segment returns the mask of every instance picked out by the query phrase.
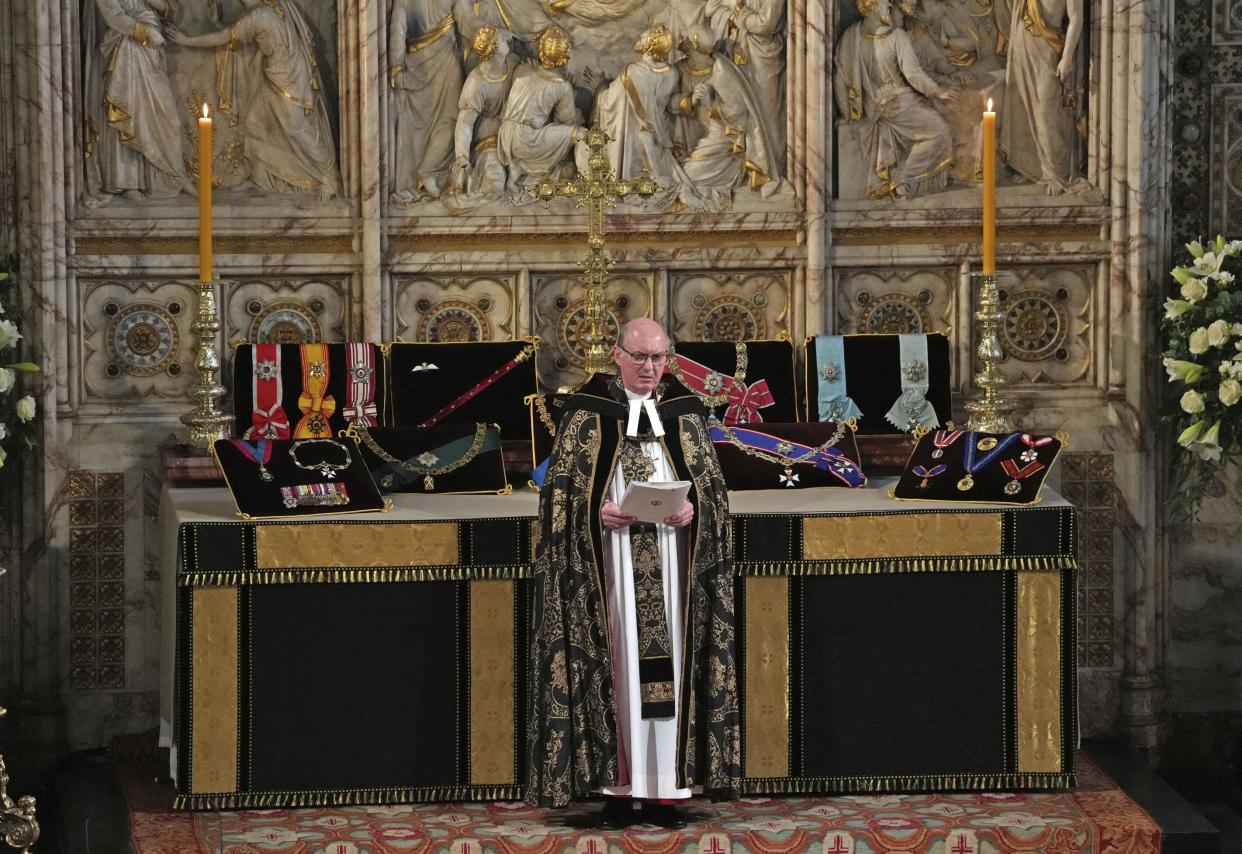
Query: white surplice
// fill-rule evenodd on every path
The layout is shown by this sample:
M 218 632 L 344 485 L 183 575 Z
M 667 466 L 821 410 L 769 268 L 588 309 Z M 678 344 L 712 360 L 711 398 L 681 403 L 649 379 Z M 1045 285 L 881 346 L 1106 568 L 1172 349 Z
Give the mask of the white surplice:
M 617 724 L 620 780 L 629 784 L 603 788 L 603 794 L 639 798 L 690 798 L 692 790 L 676 786 L 677 717 L 661 719 L 643 719 L 641 714 L 638 643 L 633 571 L 628 527 L 605 533 L 604 554 Z M 674 682 L 675 714 L 679 716 L 683 634 L 684 628 L 682 569 L 685 560 L 681 530 L 659 523 L 656 528 L 661 557 L 665 609 L 668 620 Z M 648 482 L 666 482 L 678 479 L 660 441 L 643 442 L 643 450 L 656 467 Z M 619 505 L 627 484 L 619 464 L 609 490 L 609 498 Z M 627 390 L 627 397 L 633 402 L 644 398 Z

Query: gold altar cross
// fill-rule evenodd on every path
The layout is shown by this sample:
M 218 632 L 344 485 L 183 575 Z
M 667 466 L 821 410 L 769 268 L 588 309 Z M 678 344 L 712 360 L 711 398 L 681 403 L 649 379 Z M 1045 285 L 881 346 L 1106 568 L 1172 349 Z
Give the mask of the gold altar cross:
M 662 189 L 646 171 L 636 180 L 617 180 L 609 165 L 605 147 L 610 139 L 602 129 L 596 127 L 588 130 L 585 140 L 589 152 L 587 176 L 578 175 L 560 181 L 545 176 L 536 185 L 536 197 L 547 202 L 558 196 L 575 199 L 577 207 L 586 208 L 588 250 L 581 263 L 585 274 L 586 294 L 583 319 L 577 337 L 586 347 L 586 374 L 609 372 L 611 363 L 606 338 L 606 287 L 610 262 L 605 250 L 605 210 L 628 196 L 636 195 L 646 199 Z

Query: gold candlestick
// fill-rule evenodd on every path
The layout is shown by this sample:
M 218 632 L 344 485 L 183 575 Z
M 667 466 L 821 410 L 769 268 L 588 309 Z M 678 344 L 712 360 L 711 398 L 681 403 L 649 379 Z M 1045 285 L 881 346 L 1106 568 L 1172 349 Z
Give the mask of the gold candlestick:
M 588 159 L 589 175 L 558 181 L 546 176 L 536 186 L 536 195 L 546 202 L 557 196 L 574 198 L 578 207 L 586 207 L 588 215 L 588 250 L 581 263 L 585 274 L 586 294 L 583 320 L 578 336 L 586 349 L 586 371 L 587 375 L 611 371 L 611 362 L 606 333 L 606 286 L 610 262 L 605 250 L 605 210 L 627 196 L 635 194 L 645 199 L 662 189 L 646 171 L 636 181 L 617 180 L 609 165 L 605 147 L 610 138 L 600 128 L 590 128 L 585 139 L 590 154 Z
M 218 378 L 220 363 L 216 350 L 215 337 L 221 327 L 216 308 L 215 282 L 200 282 L 198 288 L 198 314 L 193 326 L 196 336 L 198 382 L 189 388 L 189 397 L 198 404 L 196 408 L 181 417 L 181 421 L 190 428 L 190 444 L 199 448 L 210 449 L 214 441 L 225 438 L 232 419 L 218 408 L 217 400 L 226 393 Z
M 999 327 L 1003 321 L 996 273 L 973 273 L 971 278 L 979 281 L 978 309 L 975 313 L 978 332 L 977 356 L 981 368 L 974 376 L 974 386 L 982 390 L 983 399 L 969 401 L 965 406 L 968 413 L 968 430 L 992 433 L 1009 433 L 1014 429 L 1011 417 L 1016 405 L 1000 395 L 1009 382 L 1008 376 L 1000 370 L 1000 364 L 1005 354 L 999 340 Z

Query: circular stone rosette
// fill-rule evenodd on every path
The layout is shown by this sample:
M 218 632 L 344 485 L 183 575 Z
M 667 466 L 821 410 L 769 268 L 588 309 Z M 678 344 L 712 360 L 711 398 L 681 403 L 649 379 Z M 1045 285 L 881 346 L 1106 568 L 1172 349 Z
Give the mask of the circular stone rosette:
M 124 308 L 111 319 L 106 334 L 107 346 L 113 361 L 126 373 L 139 376 L 150 376 L 166 370 L 176 359 L 179 349 L 179 334 L 173 318 L 160 306 L 150 303 L 135 303 Z
M 931 319 L 924 305 L 915 297 L 899 292 L 887 292 L 868 300 L 858 315 L 857 326 L 860 331 L 867 333 L 890 334 L 924 334 L 931 328 Z
M 300 303 L 289 301 L 281 301 L 268 304 L 251 322 L 248 333 L 251 342 L 276 344 L 301 344 L 312 343 L 322 340 L 322 328 L 317 317 L 310 309 Z
M 1001 327 L 1001 343 L 1004 350 L 1016 359 L 1032 362 L 1041 361 L 1055 353 L 1065 342 L 1069 329 L 1068 312 L 1062 302 L 1053 294 L 1040 289 L 1026 289 L 1011 293 L 1008 300 L 1000 307 L 1005 320 Z
M 762 312 L 750 301 L 738 295 L 724 295 L 708 301 L 696 316 L 694 324 L 695 340 L 719 342 L 735 342 L 766 338 L 766 321 Z
M 586 347 L 580 338 L 585 312 L 585 299 L 579 299 L 569 303 L 561 312 L 558 324 L 558 342 L 560 351 L 577 367 L 584 368 L 586 364 Z M 622 322 L 614 312 L 612 303 L 605 306 L 605 340 L 616 340 Z
M 434 303 L 420 318 L 416 330 L 417 340 L 434 343 L 464 343 L 490 340 L 492 335 L 490 324 L 485 314 L 475 304 L 463 299 L 449 298 Z

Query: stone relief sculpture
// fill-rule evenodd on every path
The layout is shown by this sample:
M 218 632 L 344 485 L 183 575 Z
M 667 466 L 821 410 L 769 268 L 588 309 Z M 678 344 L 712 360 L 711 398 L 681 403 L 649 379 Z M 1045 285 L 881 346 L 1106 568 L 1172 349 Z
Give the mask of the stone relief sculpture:
M 868 168 L 867 197 L 875 199 L 890 195 L 903 199 L 946 188 L 952 159 L 952 135 L 948 124 L 928 101 L 948 101 L 957 96 L 953 90 L 942 88 L 923 70 L 906 31 L 893 25 L 891 0 L 858 0 L 857 6 L 864 19 L 848 27 L 839 40 L 835 59 L 834 96 L 842 118 L 837 137 L 858 147 Z M 841 129 L 859 129 L 851 135 Z
M 1006 69 L 1006 117 L 999 127 L 1001 149 L 1007 163 L 1022 176 L 1044 187 L 1048 194 L 1060 194 L 1083 182 L 1079 179 L 1080 147 L 1078 139 L 1080 132 L 1085 134 L 1085 107 L 1078 85 L 1075 56 L 1083 27 L 1083 0 L 1016 0 L 1008 40 L 1008 59 Z M 1067 21 L 1066 29 L 1061 29 L 1062 20 Z
M 226 47 L 220 58 L 220 112 L 234 115 L 241 123 L 250 182 L 261 190 L 273 192 L 313 193 L 323 200 L 333 198 L 340 190 L 334 143 L 315 56 L 312 32 L 297 5 L 287 0 L 241 0 L 246 11 L 230 28 L 193 37 L 176 31 L 171 36 L 176 43 L 191 48 Z M 261 64 L 258 71 L 235 56 L 242 48 L 252 44 L 257 47 Z
M 748 78 L 758 93 L 763 122 L 767 129 L 773 148 L 771 152 L 783 173 L 787 128 L 784 72 L 785 20 L 786 0 L 707 0 L 704 13 L 714 34 L 732 45 L 732 61 Z
M 1010 167 L 1002 172 L 1001 184 L 1035 183 L 1050 194 L 1087 189 L 1082 174 L 1082 139 L 1086 133 L 1086 101 L 1078 46 L 1084 24 L 1082 0 L 900 0 L 886 13 L 894 29 L 905 31 L 922 74 L 940 89 L 956 93 L 946 100 L 932 97 L 925 102 L 948 125 L 952 144 L 948 179 L 970 185 L 980 182 L 981 134 L 979 116 L 990 98 L 999 113 L 1001 159 Z M 878 198 L 899 193 L 873 172 L 866 116 L 851 117 L 849 85 L 840 79 L 844 48 L 862 44 L 855 35 L 848 45 L 844 31 L 838 44 L 834 82 L 838 112 L 837 122 L 838 194 L 839 198 Z M 913 195 L 936 192 L 946 187 L 938 182 L 919 187 Z M 856 84 L 858 108 L 861 112 L 862 92 Z M 907 80 L 925 98 L 928 92 Z
M 394 129 L 392 199 L 399 207 L 421 206 L 430 214 L 439 205 L 453 213 L 531 201 L 529 189 L 542 175 L 567 171 L 570 154 L 585 159 L 574 145 L 587 124 L 600 122 L 611 136 L 610 159 L 618 177 L 634 177 L 647 169 L 668 189 L 644 204 L 666 209 L 726 210 L 741 196 L 756 204 L 793 191 L 784 178 L 785 137 L 784 76 L 785 0 L 746 0 L 712 8 L 700 0 L 476 0 L 391 0 L 390 53 L 404 61 L 392 64 Z M 537 60 L 487 59 L 471 46 L 461 53 L 444 48 L 433 82 L 409 84 L 412 55 L 433 52 L 440 43 L 472 45 L 478 35 L 493 32 L 502 52 Z M 694 178 L 689 157 L 714 124 L 718 133 L 734 136 L 729 169 L 708 168 L 709 176 Z M 720 71 L 721 91 L 698 85 L 709 80 L 716 50 L 736 74 Z M 703 51 L 695 66 L 680 44 L 692 30 Z M 494 158 L 486 152 L 495 110 L 500 110 Z M 726 128 L 722 108 L 739 124 Z M 418 4 L 438 3 L 433 12 Z M 451 103 L 445 93 L 460 92 Z M 474 53 L 480 64 L 471 70 Z
M 402 206 L 439 197 L 445 188 L 453 158 L 456 121 L 464 74 L 458 46 L 452 0 L 394 0 L 389 22 L 390 84 L 394 92 L 393 202 Z
M 529 188 L 542 176 L 554 172 L 574 145 L 585 136 L 582 117 L 575 104 L 573 88 L 559 70 L 568 63 L 572 55 L 572 45 L 567 32 L 553 25 L 543 30 L 537 38 L 538 64 L 528 63 L 517 68 L 502 116 L 497 138 L 500 163 L 508 169 L 507 189 L 515 201 L 534 200 Z
M 469 48 L 481 61 L 467 76 L 458 101 L 454 135 L 454 160 L 445 202 L 451 208 L 463 210 L 477 207 L 480 203 L 505 199 L 506 171 L 499 158 L 498 139 L 502 111 L 509 93 L 516 61 L 510 51 L 509 34 L 491 25 L 485 25 L 476 30 Z
M 175 0 L 83 0 L 85 206 L 98 207 L 120 197 L 130 202 L 167 200 L 196 193 L 196 117 L 201 103 L 208 102 L 216 118 L 215 174 L 217 186 L 226 190 L 249 188 L 265 193 L 311 193 L 327 200 L 340 192 L 336 145 L 329 116 L 332 106 L 324 96 L 324 78 L 316 58 L 315 35 L 303 5 L 318 0 L 241 0 L 186 3 Z M 335 10 L 311 5 L 311 18 L 333 30 Z M 334 33 L 319 34 L 334 42 Z
M 762 198 L 770 198 L 788 187 L 782 176 L 778 150 L 771 138 L 760 95 L 749 79 L 726 54 L 713 48 L 715 41 L 709 31 L 701 27 L 692 30 L 680 47 L 685 50 L 688 78 L 697 82 L 687 98 L 704 130 L 689 155 L 684 168 L 688 179 L 681 200 L 690 207 L 708 210 L 728 209 L 735 187 L 746 186 L 758 190 Z M 698 72 L 707 68 L 710 73 L 705 78 Z
M 93 0 L 84 11 L 84 26 L 87 49 L 85 143 L 88 204 L 97 205 L 118 194 L 130 200 L 167 197 L 194 190 L 187 177 L 182 150 L 182 117 L 166 71 L 164 28 L 175 9 L 172 0 Z

